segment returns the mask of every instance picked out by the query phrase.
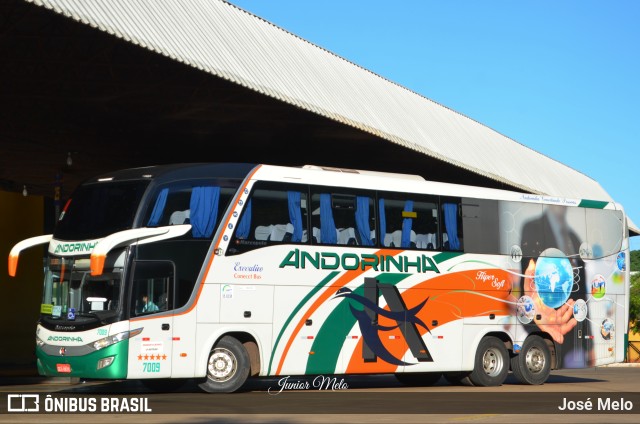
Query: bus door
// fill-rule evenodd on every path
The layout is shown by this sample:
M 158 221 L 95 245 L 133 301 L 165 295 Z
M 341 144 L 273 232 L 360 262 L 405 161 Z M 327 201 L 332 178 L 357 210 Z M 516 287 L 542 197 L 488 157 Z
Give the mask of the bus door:
M 174 283 L 174 265 L 168 261 L 135 261 L 133 269 L 130 310 L 131 322 L 131 330 L 142 328 L 142 332 L 130 340 L 129 351 L 129 369 L 128 378 L 166 378 L 171 376 L 172 364 L 173 327 L 174 316 L 170 304 Z

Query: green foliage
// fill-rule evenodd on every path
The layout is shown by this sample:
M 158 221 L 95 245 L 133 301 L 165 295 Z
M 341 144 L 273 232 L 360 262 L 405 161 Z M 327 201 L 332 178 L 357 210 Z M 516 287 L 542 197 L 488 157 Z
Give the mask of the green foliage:
M 631 323 L 630 328 L 630 332 L 640 333 L 640 273 L 637 273 L 631 276 L 630 299 L 630 307 L 629 318 Z
M 630 304 L 629 308 L 630 332 L 636 333 L 640 333 L 640 250 L 634 250 L 630 252 L 630 270 L 633 274 L 634 270 L 636 273 L 631 275 L 630 288 Z
M 640 250 L 634 250 L 630 252 L 630 271 L 640 271 Z

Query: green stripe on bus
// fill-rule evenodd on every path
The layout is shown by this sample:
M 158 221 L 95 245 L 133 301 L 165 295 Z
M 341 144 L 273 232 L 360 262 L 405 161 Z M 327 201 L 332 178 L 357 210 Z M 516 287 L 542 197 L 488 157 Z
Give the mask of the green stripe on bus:
M 338 361 L 340 360 L 340 353 L 348 335 L 356 323 L 356 319 L 351 312 L 349 308 L 349 299 L 341 298 L 343 299 L 327 300 L 333 302 L 340 302 L 333 310 L 323 324 L 314 340 L 311 350 L 315 353 L 309 356 L 305 373 L 310 374 L 335 373 Z M 395 285 L 412 274 L 383 273 L 377 276 L 377 280 L 381 283 Z M 355 293 L 364 296 L 364 283 L 354 290 Z
M 463 252 L 441 252 L 441 253 L 434 254 L 433 259 L 437 264 L 442 263 L 448 260 L 455 258 L 464 254 Z
M 277 350 L 278 345 L 285 331 L 295 316 L 307 303 L 317 292 L 328 284 L 335 276 L 340 273 L 337 271 L 333 271 L 323 280 L 310 291 L 296 306 L 292 311 L 285 322 L 281 327 L 280 331 L 273 346 L 269 363 L 267 374 L 270 375 L 273 362 L 274 356 Z
M 590 200 L 582 199 L 579 204 L 578 206 L 581 207 L 599 209 L 604 209 L 609 203 L 610 202 L 602 201 Z

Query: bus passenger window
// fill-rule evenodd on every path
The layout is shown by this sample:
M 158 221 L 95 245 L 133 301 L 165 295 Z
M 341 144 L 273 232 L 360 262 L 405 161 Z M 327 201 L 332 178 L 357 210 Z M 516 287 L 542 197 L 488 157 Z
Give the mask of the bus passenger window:
M 330 192 L 324 192 L 320 193 L 312 193 L 312 212 L 313 242 L 316 244 L 337 244 L 338 240 L 338 232 L 333 214 L 332 200 L 332 196 Z
M 414 203 L 414 210 L 416 213 L 416 217 L 414 220 L 412 230 L 416 232 L 415 241 L 415 248 L 423 250 L 435 250 L 439 247 L 438 240 L 438 207 L 437 198 L 433 197 L 417 197 Z
M 307 243 L 308 239 L 307 228 L 307 199 L 306 186 L 279 183 L 257 182 L 254 187 L 238 221 L 227 254 L 233 255 L 245 252 L 275 243 Z
M 375 246 L 375 212 L 373 200 L 374 196 L 372 192 L 343 191 L 336 193 L 333 188 L 323 188 L 317 187 L 312 194 L 312 239 L 314 244 Z
M 414 224 L 418 216 L 418 211 L 414 210 L 415 205 L 415 201 L 406 194 L 394 193 L 380 193 L 379 202 L 380 226 L 382 244 L 387 247 L 407 249 L 416 247 L 417 235 L 414 229 Z M 413 194 L 412 197 L 417 197 Z
M 462 198 L 462 223 L 465 237 L 464 244 L 464 248 L 465 252 L 488 254 L 500 254 L 500 239 L 499 214 L 499 202 L 491 199 Z

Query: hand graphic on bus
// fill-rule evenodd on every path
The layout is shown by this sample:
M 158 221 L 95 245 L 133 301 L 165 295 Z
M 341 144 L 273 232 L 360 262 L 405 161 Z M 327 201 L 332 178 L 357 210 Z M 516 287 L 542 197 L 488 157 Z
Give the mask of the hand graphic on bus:
M 534 321 L 541 330 L 546 332 L 558 343 L 562 344 L 564 341 L 564 336 L 576 326 L 577 322 L 573 315 L 573 307 L 575 302 L 573 299 L 569 299 L 559 307 L 555 309 L 546 305 L 538 293 L 534 279 L 536 263 L 532 258 L 525 272 L 524 294 L 530 296 L 533 301 L 535 309 Z

